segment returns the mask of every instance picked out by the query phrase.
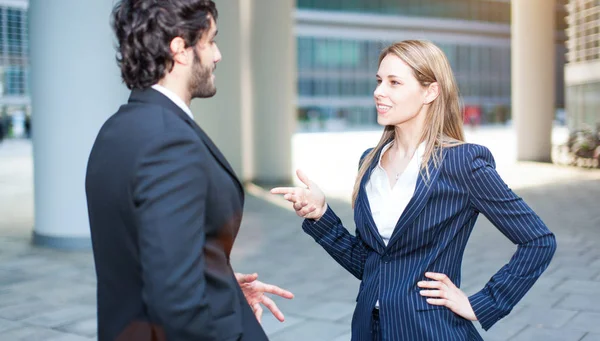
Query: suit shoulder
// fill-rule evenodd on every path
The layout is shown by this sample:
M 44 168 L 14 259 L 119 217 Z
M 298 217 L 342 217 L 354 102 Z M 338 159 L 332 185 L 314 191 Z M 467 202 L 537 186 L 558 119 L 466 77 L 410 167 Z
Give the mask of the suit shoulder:
M 457 145 L 450 147 L 445 148 L 446 159 L 462 162 L 469 163 L 474 159 L 480 157 L 491 157 L 491 153 L 488 148 L 482 145 L 470 143 L 462 143 Z
M 143 103 L 128 103 L 121 106 L 118 111 L 109 118 L 102 127 L 102 130 L 108 130 L 118 132 L 125 132 L 129 131 L 129 134 L 138 134 L 151 131 L 156 132 L 162 131 L 164 128 L 162 117 L 162 107 L 155 105 Z
M 372 146 L 371 148 L 367 148 L 362 154 L 360 158 L 361 163 L 362 161 L 374 148 Z
M 371 148 L 367 148 L 362 154 L 359 160 L 359 168 L 361 167 L 363 163 L 365 158 L 374 148 L 372 146 Z
M 446 170 L 452 170 L 460 172 L 470 171 L 474 168 L 477 168 L 479 163 L 485 163 L 495 167 L 495 163 L 492 155 L 488 148 L 479 144 L 467 143 L 463 143 L 458 145 L 446 148 L 444 162 Z
M 121 130 L 130 135 L 136 135 L 153 139 L 158 135 L 173 133 L 186 137 L 191 137 L 195 136 L 193 129 L 182 119 L 175 113 L 170 111 L 162 106 L 150 103 L 128 103 L 120 108 L 118 112 L 107 121 L 107 125 Z

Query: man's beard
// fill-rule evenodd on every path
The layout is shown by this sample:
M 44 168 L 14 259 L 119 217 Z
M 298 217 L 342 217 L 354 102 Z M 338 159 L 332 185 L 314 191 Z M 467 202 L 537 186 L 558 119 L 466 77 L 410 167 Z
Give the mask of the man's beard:
M 190 80 L 189 89 L 191 94 L 191 98 L 208 98 L 214 96 L 216 93 L 216 88 L 212 80 L 212 73 L 216 67 L 204 67 L 201 63 L 200 59 L 196 51 L 194 51 L 194 61 L 192 67 L 192 76 Z

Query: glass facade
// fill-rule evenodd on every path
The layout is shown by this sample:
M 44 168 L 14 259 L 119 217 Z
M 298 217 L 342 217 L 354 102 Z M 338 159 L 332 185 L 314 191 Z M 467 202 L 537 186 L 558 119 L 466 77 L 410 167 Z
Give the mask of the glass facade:
M 29 90 L 29 63 L 27 15 L 27 2 L 23 0 L 0 0 L 0 122 L 1 136 L 7 136 L 18 137 L 24 122 L 29 120 L 30 105 Z
M 331 11 L 336 11 L 404 16 L 415 17 L 442 18 L 509 24 L 511 14 L 510 1 L 502 0 L 297 0 L 297 9 L 305 9 Z M 566 28 L 563 9 L 568 0 L 557 0 L 556 25 L 558 31 Z
M 468 20 L 475 20 L 488 22 L 509 23 L 510 19 L 510 3 L 506 1 L 459 0 L 297 0 L 297 5 L 299 9 L 312 9 L 332 11 L 339 11 L 393 15 L 424 17 L 446 18 Z
M 567 6 L 568 14 L 567 21 L 569 25 L 567 31 L 568 61 L 566 72 L 571 73 L 579 68 L 579 72 L 574 72 L 575 77 L 571 77 L 566 87 L 566 107 L 569 127 L 571 131 L 584 129 L 594 131 L 600 134 L 600 73 L 592 71 L 600 69 L 600 2 L 596 0 L 579 0 L 570 2 Z
M 8 7 L 4 6 L 0 2 L 0 70 L 1 94 L 4 96 L 25 96 L 29 94 L 29 80 L 28 40 L 27 21 L 27 13 L 26 9 Z
M 455 74 L 464 106 L 476 108 L 481 124 L 504 123 L 510 120 L 511 89 L 510 2 L 489 0 L 298 0 L 297 48 L 298 68 L 298 117 L 300 130 L 345 130 L 378 128 L 372 94 L 376 85 L 375 77 L 380 50 L 395 41 L 388 38 L 378 38 L 383 35 L 403 37 L 395 40 L 410 39 L 421 39 L 421 31 L 430 30 L 433 38 L 429 39 L 444 51 Z M 562 107 L 564 102 L 562 72 L 566 50 L 563 42 L 559 36 L 556 49 L 557 69 L 557 106 Z M 407 27 L 407 17 L 422 17 L 425 21 L 437 18 L 435 27 Z M 559 0 L 557 8 L 557 28 L 564 27 L 565 19 L 564 0 Z M 370 37 L 368 32 L 356 38 L 343 32 L 358 26 L 373 31 Z M 390 18 L 392 23 L 403 22 L 403 27 L 390 27 Z M 320 18 L 312 23 L 311 19 L 316 13 Z M 340 19 L 339 15 L 352 14 L 353 16 Z M 383 19 L 381 25 L 373 16 Z M 327 26 L 329 16 L 333 24 Z M 369 17 L 360 20 L 366 13 Z
M 600 2 L 596 0 L 581 0 L 577 1 L 573 1 L 567 6 L 569 14 L 567 18 L 569 25 L 567 32 L 569 38 L 567 43 L 569 48 L 568 57 L 568 62 L 571 63 L 600 60 Z
M 567 104 L 568 122 L 569 130 L 573 131 L 578 130 L 588 130 L 600 133 L 600 79 L 596 82 L 584 84 L 569 85 L 567 88 Z

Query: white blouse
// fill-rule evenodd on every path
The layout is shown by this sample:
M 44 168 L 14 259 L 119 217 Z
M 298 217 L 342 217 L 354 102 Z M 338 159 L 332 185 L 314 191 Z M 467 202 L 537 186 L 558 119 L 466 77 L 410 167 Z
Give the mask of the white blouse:
M 366 185 L 366 191 L 373 219 L 386 246 L 389 241 L 397 223 L 406 207 L 414 194 L 425 147 L 425 143 L 421 143 L 415 152 L 405 170 L 400 175 L 391 189 L 386 171 L 381 165 L 381 158 L 384 154 L 386 150 L 392 146 L 393 142 L 390 142 L 383 148 L 378 161 L 378 165 L 374 168 Z

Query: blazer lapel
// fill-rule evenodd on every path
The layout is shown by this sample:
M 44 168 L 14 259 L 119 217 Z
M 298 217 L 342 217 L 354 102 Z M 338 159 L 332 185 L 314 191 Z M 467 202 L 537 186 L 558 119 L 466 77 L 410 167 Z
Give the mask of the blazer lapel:
M 398 221 L 388 244 L 388 247 L 392 245 L 396 242 L 423 210 L 425 206 L 439 175 L 439 168 L 441 164 L 437 167 L 434 167 L 432 159 L 429 162 L 430 176 L 429 181 L 425 181 L 422 174 L 419 174 L 414 194 Z M 442 155 L 442 161 L 444 156 Z
M 383 253 L 386 246 L 384 242 L 374 221 L 368 198 L 366 191 L 366 185 L 374 168 L 377 164 L 377 160 L 379 160 L 379 155 L 377 155 L 374 160 L 374 162 L 370 165 L 362 179 L 357 199 L 357 209 L 358 209 L 365 213 L 361 215 L 365 222 L 364 226 L 366 226 L 374 242 L 373 245 L 379 253 Z

